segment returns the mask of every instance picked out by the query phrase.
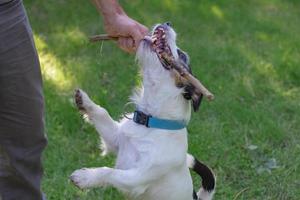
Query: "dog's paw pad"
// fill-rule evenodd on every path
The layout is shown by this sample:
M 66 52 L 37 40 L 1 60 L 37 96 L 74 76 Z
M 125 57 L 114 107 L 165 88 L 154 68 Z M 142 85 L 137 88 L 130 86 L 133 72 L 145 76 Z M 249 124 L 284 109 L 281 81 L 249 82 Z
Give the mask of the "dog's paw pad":
M 80 89 L 76 89 L 75 92 L 74 97 L 75 103 L 78 109 L 82 112 L 83 112 L 83 114 L 87 113 L 92 110 L 95 105 L 89 97 L 84 91 Z
M 82 91 L 79 89 L 77 89 L 76 88 L 74 97 L 75 103 L 77 107 L 80 111 L 84 111 L 87 109 L 85 109 L 83 100 L 82 95 Z

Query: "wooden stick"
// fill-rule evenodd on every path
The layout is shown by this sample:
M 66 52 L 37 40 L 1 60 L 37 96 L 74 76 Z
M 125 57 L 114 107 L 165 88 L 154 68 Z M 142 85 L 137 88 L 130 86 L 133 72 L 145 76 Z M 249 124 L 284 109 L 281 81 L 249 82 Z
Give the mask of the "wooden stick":
M 202 94 L 208 98 L 208 100 L 212 100 L 214 99 L 214 95 L 197 79 L 188 72 L 186 67 L 182 65 L 186 65 L 184 63 L 180 63 L 175 61 L 174 58 L 170 57 L 167 53 L 162 53 L 162 59 L 163 59 L 169 64 L 184 78 L 192 85 L 194 86 L 196 90 L 194 91 L 199 95 L 201 95 Z
M 101 35 L 97 35 L 89 37 L 89 40 L 92 42 L 104 41 L 113 40 L 118 40 L 118 37 L 110 36 L 106 34 L 99 34 Z

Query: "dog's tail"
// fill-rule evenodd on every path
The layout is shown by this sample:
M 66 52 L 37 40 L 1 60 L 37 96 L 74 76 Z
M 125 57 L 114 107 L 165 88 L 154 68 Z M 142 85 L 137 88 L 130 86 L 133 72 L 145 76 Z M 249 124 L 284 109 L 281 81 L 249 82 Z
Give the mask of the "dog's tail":
M 198 160 L 193 156 L 189 154 L 187 154 L 187 163 L 188 167 L 197 173 L 201 177 L 202 181 L 202 186 L 198 192 L 197 194 L 194 190 L 193 199 L 196 200 L 211 200 L 213 196 L 215 188 L 216 183 L 216 179 L 214 175 L 212 170 L 207 166 Z

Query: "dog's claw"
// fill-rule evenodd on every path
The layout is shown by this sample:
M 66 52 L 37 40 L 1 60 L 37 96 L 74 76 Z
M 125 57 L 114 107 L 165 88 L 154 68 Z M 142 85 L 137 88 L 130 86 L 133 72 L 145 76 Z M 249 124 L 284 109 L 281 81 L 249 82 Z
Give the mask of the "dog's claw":
M 95 179 L 95 175 L 97 175 L 98 174 L 94 172 L 94 169 L 83 168 L 81 169 L 76 170 L 71 174 L 70 179 L 74 185 L 82 190 L 90 188 L 100 184 L 97 184 L 94 182 L 99 180 L 97 179 Z
M 69 178 L 74 185 L 74 187 L 75 185 L 78 189 L 83 190 L 79 185 L 80 184 L 76 181 L 75 180 L 74 174 L 73 176 L 72 174 Z
M 71 181 L 77 188 L 82 189 L 84 188 L 81 186 L 80 185 L 79 179 L 80 180 L 78 177 L 78 170 L 74 172 L 73 173 L 69 178 Z

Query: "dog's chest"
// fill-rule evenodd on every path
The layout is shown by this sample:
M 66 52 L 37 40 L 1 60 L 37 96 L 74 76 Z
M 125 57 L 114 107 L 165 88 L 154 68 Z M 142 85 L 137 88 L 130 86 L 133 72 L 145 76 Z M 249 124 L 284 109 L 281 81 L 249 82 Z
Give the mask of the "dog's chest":
M 133 168 L 139 157 L 137 149 L 135 147 L 130 140 L 131 139 L 123 135 L 121 136 L 122 140 L 122 141 L 119 146 L 119 149 L 117 157 L 116 165 L 115 167 L 119 169 L 128 169 Z
M 121 126 L 118 155 L 116 163 L 116 167 L 122 169 L 127 169 L 136 167 L 147 166 L 154 164 L 164 163 L 167 160 L 169 160 L 171 165 L 173 162 L 180 163 L 185 162 L 185 158 L 187 149 L 187 143 L 186 132 L 185 130 L 179 131 L 176 133 L 168 133 L 168 131 L 157 129 L 153 129 L 138 125 L 131 121 L 127 121 Z
M 116 168 L 123 169 L 128 169 L 138 167 L 140 167 L 145 164 L 144 161 L 149 157 L 152 155 L 153 148 L 155 148 L 155 141 L 151 138 L 145 137 L 141 132 L 139 137 L 135 137 L 131 135 L 127 135 L 126 132 L 122 132 L 120 136 L 121 140 L 119 144 L 119 148 L 117 158 L 116 164 Z

